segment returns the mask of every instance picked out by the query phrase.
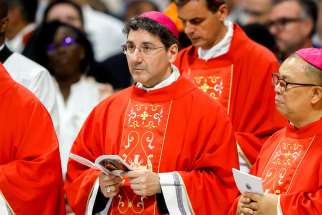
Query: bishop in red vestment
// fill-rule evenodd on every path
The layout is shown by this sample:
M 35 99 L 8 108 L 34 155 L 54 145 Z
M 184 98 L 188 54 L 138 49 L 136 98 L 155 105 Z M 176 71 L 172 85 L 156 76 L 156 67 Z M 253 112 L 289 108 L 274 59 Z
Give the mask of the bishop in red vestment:
M 241 149 L 240 151 L 244 159 L 248 162 L 249 166 L 254 162 L 263 143 L 269 136 L 286 124 L 280 115 L 276 110 L 274 104 L 274 92 L 271 84 L 271 74 L 279 69 L 277 60 L 271 52 L 265 48 L 249 39 L 240 27 L 229 22 L 224 22 L 227 14 L 226 5 L 221 1 L 208 1 L 204 0 L 196 1 L 190 1 L 178 0 L 178 14 L 185 25 L 185 31 L 192 42 L 192 45 L 180 51 L 175 64 L 181 72 L 189 76 L 200 89 L 208 94 L 223 105 L 232 122 L 235 133 L 236 140 Z
M 256 162 L 251 171 L 253 174 L 261 177 L 263 181 L 263 187 L 269 194 L 261 196 L 249 193 L 244 194 L 236 201 L 230 212 L 232 215 L 244 213 L 244 215 L 250 214 L 251 210 L 255 214 L 272 215 L 277 214 L 282 215 L 315 215 L 322 214 L 322 113 L 322 49 L 309 48 L 300 50 L 290 57 L 282 64 L 279 74 L 274 74 L 273 78 L 275 84 L 276 96 L 275 100 L 278 110 L 289 119 L 290 124 L 286 127 L 277 132 L 270 138 L 265 143 Z
M 5 210 L 11 211 L 9 214 L 23 215 L 30 214 L 57 215 L 61 215 L 65 214 L 65 210 L 63 196 L 63 187 L 59 154 L 58 144 L 52 122 L 48 113 L 44 107 L 29 91 L 12 80 L 7 72 L 1 64 L 0 66 L 0 96 L 1 100 L 0 107 L 0 177 L 0 198 L 7 208 L 0 211 L 1 214 L 6 214 Z
M 173 36 L 177 34 L 172 21 L 159 12 L 149 12 L 129 21 L 126 27 L 128 34 L 128 40 L 124 48 L 133 78 L 137 83 L 133 86 L 121 91 L 107 99 L 95 108 L 88 118 L 74 144 L 71 152 L 93 161 L 99 156 L 105 154 L 118 154 L 135 170 L 130 172 L 124 177 L 125 181 L 120 184 L 118 180 L 103 186 L 104 177 L 100 171 L 89 168 L 73 160 L 69 160 L 67 175 L 66 190 L 69 201 L 76 214 L 91 214 L 93 210 L 97 212 L 105 209 L 105 213 L 112 214 L 215 214 L 224 215 L 236 193 L 231 171 L 232 167 L 238 167 L 237 152 L 231 125 L 229 119 L 220 105 L 206 94 L 202 92 L 189 80 L 181 75 L 177 68 L 171 65 L 177 53 L 177 44 Z M 104 203 L 98 211 L 99 202 Z

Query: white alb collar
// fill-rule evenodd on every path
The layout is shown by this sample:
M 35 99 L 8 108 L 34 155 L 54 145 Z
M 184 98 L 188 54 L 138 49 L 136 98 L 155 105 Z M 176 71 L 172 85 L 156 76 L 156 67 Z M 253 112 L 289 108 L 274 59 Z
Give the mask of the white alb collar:
M 142 83 L 136 83 L 136 87 L 137 87 L 146 91 L 150 91 L 160 89 L 170 85 L 176 81 L 180 77 L 180 73 L 176 66 L 172 65 L 171 64 L 172 72 L 169 77 L 161 82 L 150 88 L 146 87 L 144 87 Z

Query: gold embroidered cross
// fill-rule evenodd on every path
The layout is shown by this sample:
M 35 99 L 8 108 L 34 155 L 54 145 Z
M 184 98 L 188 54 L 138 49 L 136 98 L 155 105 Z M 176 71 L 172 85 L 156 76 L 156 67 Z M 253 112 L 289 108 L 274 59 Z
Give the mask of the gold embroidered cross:
M 203 84 L 203 85 L 199 87 L 202 91 L 207 92 L 210 88 L 210 86 L 206 83 Z
M 150 115 L 145 111 L 140 115 L 142 119 L 142 120 L 146 120 L 146 118 Z

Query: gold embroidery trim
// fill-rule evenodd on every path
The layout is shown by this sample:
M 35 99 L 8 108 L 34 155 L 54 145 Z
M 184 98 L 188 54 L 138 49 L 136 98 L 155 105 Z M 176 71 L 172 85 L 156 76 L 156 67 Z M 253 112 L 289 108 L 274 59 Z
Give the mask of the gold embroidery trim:
M 227 106 L 227 115 L 229 115 L 230 111 L 231 99 L 232 89 L 233 79 L 234 75 L 233 77 L 234 67 L 234 66 L 232 63 L 231 68 L 231 75 L 229 89 L 228 103 Z
M 316 137 L 317 136 L 314 136 L 311 141 L 311 142 L 307 148 L 307 149 L 303 155 L 301 160 L 298 164 L 294 172 L 293 176 L 291 180 L 287 191 L 286 192 L 287 194 L 292 186 L 293 181 L 297 172 L 299 167 L 306 155 L 308 151 L 311 147 Z
M 227 115 L 231 114 L 230 113 L 231 99 L 232 91 L 232 87 L 234 75 L 233 76 L 234 72 L 234 66 L 232 63 L 231 68 L 231 73 L 229 87 L 228 99 L 227 104 Z M 188 73 L 187 71 L 189 77 L 191 77 L 191 69 L 189 66 L 188 71 Z M 198 88 L 200 89 L 199 86 Z
M 295 176 L 298 169 L 304 158 L 307 153 L 307 152 L 310 148 L 312 144 L 315 139 L 315 136 L 314 136 L 311 141 L 311 142 L 307 148 L 307 149 L 302 158 L 302 159 L 298 164 L 296 170 L 294 170 L 294 173 L 292 178 L 289 184 L 287 191 L 284 193 L 286 194 L 288 193 L 291 187 Z M 264 169 L 261 174 L 262 174 L 262 178 L 263 177 L 263 173 L 265 173 L 267 169 L 272 157 L 276 152 L 276 151 L 279 147 L 282 142 L 283 142 L 283 138 L 282 137 L 279 141 L 279 142 L 272 153 L 270 158 L 266 164 Z M 285 133 L 284 134 L 285 136 Z

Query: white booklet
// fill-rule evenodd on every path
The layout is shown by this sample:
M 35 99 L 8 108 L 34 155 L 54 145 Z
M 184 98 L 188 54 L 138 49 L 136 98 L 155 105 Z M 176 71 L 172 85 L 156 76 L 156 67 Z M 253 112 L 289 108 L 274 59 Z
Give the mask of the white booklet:
M 102 155 L 97 158 L 94 163 L 87 159 L 78 155 L 70 153 L 69 158 L 70 158 L 82 164 L 91 168 L 97 169 L 102 171 L 106 174 L 111 174 L 119 176 L 123 176 L 124 175 L 129 171 L 134 170 L 118 155 Z
M 261 178 L 247 173 L 241 171 L 234 168 L 232 168 L 233 176 L 238 189 L 239 189 L 240 193 L 244 193 L 247 192 L 251 193 L 264 194 L 262 180 Z

